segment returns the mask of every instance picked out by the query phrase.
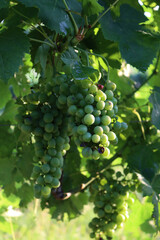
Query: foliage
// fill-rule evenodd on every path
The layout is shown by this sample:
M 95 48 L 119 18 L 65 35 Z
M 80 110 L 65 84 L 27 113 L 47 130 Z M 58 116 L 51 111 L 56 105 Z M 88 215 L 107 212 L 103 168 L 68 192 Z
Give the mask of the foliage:
M 41 199 L 41 208 L 48 208 L 52 217 L 58 219 L 63 219 L 67 212 L 68 219 L 72 219 L 81 214 L 83 207 L 91 201 L 95 204 L 94 210 L 98 217 L 90 225 L 92 229 L 91 237 L 112 239 L 115 229 L 123 225 L 122 222 L 114 223 L 121 219 L 127 221 L 129 204 L 135 197 L 135 203 L 132 208 L 131 218 L 136 217 L 135 225 L 126 222 L 126 228 L 136 229 L 140 224 L 143 231 L 152 235 L 159 230 L 159 210 L 158 206 L 160 190 L 159 185 L 160 117 L 160 84 L 159 80 L 160 36 L 160 10 L 158 6 L 158 1 L 149 1 L 143 0 L 140 5 L 137 1 L 76 0 L 40 1 L 19 0 L 15 1 L 2 0 L 0 8 L 0 94 L 1 98 L 0 107 L 0 184 L 7 196 L 16 196 L 20 199 L 19 205 L 25 208 L 35 195 Z M 108 192 L 114 196 L 118 194 L 120 203 L 123 199 L 125 210 L 110 198 L 102 199 Z M 101 127 L 95 129 L 93 126 L 96 121 L 101 121 Z M 50 170 L 51 157 L 58 162 L 56 166 L 52 163 L 52 171 Z M 150 226 L 149 219 L 154 219 L 155 226 Z M 39 175 L 42 182 L 41 187 L 37 180 Z M 145 198 L 145 205 L 141 205 L 137 197 L 143 202 Z M 83 112 L 86 114 L 84 118 L 80 117 Z M 143 215 L 145 207 L 149 210 Z M 37 192 L 32 191 L 34 185 Z M 51 135 L 52 141 L 48 144 Z M 138 208 L 139 213 L 134 215 Z M 151 14 L 147 17 L 146 12 Z M 106 123 L 108 130 L 104 127 Z M 51 121 L 47 116 L 51 116 Z

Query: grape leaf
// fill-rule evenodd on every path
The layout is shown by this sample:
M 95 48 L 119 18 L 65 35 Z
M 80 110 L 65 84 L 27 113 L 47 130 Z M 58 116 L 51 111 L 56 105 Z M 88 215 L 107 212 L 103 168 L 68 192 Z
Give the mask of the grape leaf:
M 75 61 L 80 61 L 80 60 L 77 53 L 76 53 L 72 47 L 69 47 L 66 51 L 62 53 L 61 58 L 62 61 L 67 65 L 73 66 L 75 63 Z
M 103 33 L 105 38 L 112 41 L 118 42 L 122 58 L 123 58 L 130 64 L 142 71 L 145 71 L 152 62 L 155 57 L 160 45 L 160 41 L 157 37 L 150 33 L 143 27 L 139 24 L 146 21 L 147 19 L 144 14 L 137 10 L 126 4 L 122 4 L 120 8 L 120 17 L 114 19 L 109 11 L 100 21 Z
M 17 168 L 19 169 L 22 174 L 24 178 L 29 179 L 31 175 L 33 167 L 33 163 L 34 149 L 32 144 L 27 144 L 29 145 L 24 144 L 26 145 L 22 146 L 22 156 L 19 157 L 18 160 L 16 164 Z
M 12 77 L 15 72 L 17 71 L 21 63 L 22 65 L 22 60 L 24 56 L 24 52 L 25 53 L 29 52 L 29 41 L 26 35 L 20 29 L 16 28 L 8 29 L 0 34 L 0 66 L 1 64 L 0 73 L 0 79 L 1 79 L 5 82 L 7 82 L 10 77 Z
M 0 9 L 3 8 L 7 8 L 9 5 L 9 1 L 7 0 L 1 0 Z
M 0 156 L 1 158 L 5 157 L 9 157 L 11 154 L 13 149 L 15 148 L 18 136 L 19 135 L 15 132 L 17 131 L 10 132 L 11 128 L 10 130 L 10 125 L 11 125 L 9 121 L 1 121 L 0 124 L 0 136 L 1 134 L 0 141 Z
M 11 95 L 9 91 L 9 86 L 1 80 L 0 81 L 0 93 L 1 99 L 0 104 L 0 108 L 3 108 L 5 106 L 9 99 L 11 99 Z
M 75 80 L 84 80 L 91 76 L 94 72 L 95 73 L 99 71 L 91 67 L 85 66 L 84 66 L 80 63 L 79 62 L 75 62 L 73 66 L 71 67 L 71 71 L 72 75 Z
M 21 199 L 20 202 L 20 207 L 26 207 L 28 204 L 29 203 L 32 201 L 34 196 L 33 187 L 31 184 L 25 183 L 20 187 L 22 188 L 19 188 L 16 194 L 16 196 L 17 196 Z
M 18 1 L 29 7 L 37 7 L 39 10 L 39 16 L 40 18 L 46 26 L 48 26 L 51 30 L 55 30 L 58 33 L 64 33 L 66 36 L 69 28 L 72 29 L 72 24 L 70 20 L 69 16 L 65 10 L 66 8 L 62 0 L 58 0 L 54 1 L 50 0 L 31 0 L 33 1 L 27 0 L 20 0 Z M 82 8 L 81 7 L 79 3 L 75 0 L 69 0 L 69 6 L 75 10 L 73 11 L 77 11 Z
M 138 178 L 140 181 L 142 185 L 142 189 L 144 197 L 145 196 L 151 196 L 151 200 L 153 204 L 154 208 L 152 214 L 152 215 L 155 220 L 157 227 L 159 224 L 159 212 L 158 199 L 157 194 L 158 192 L 156 193 L 153 188 L 154 183 L 150 184 L 150 182 L 140 174 L 137 174 Z
M 69 221 L 70 220 L 76 217 L 81 214 L 81 212 L 83 209 L 84 205 L 88 203 L 88 194 L 84 192 L 85 193 L 79 193 L 75 195 L 72 195 L 69 199 L 65 200 L 56 200 L 52 195 L 50 198 L 46 206 L 44 201 L 42 201 L 42 208 L 47 207 L 49 208 L 52 218 L 57 218 L 55 219 L 63 220 L 65 214 L 67 213 L 68 217 Z
M 15 118 L 15 116 L 17 112 L 18 105 L 16 105 L 14 100 L 9 100 L 11 101 L 8 101 L 6 105 L 1 112 L 0 116 L 1 120 L 5 121 L 9 121 L 13 124 L 15 124 L 16 123 Z
M 35 64 L 39 63 L 40 62 L 43 72 L 45 73 L 47 58 L 48 52 L 50 48 L 48 45 L 44 44 L 43 44 L 40 46 L 39 47 L 36 53 L 35 60 L 34 59 Z
M 152 117 L 152 122 L 159 130 L 160 128 L 160 123 L 159 118 L 160 120 L 160 87 L 155 87 L 153 91 L 153 92 L 149 98 L 149 101 L 153 104 Z
M 98 14 L 104 10 L 104 7 L 100 5 L 97 1 L 98 0 L 80 0 L 78 1 L 82 2 L 83 9 L 82 12 L 83 15 L 90 16 L 95 14 L 99 15 Z
M 129 155 L 128 153 L 127 160 L 129 164 L 132 168 L 140 173 L 151 183 L 154 177 L 157 173 L 159 169 L 160 159 L 159 161 L 160 152 L 159 147 L 157 148 L 152 144 L 148 145 L 142 144 L 140 144 L 132 148 L 132 152 L 131 150 Z

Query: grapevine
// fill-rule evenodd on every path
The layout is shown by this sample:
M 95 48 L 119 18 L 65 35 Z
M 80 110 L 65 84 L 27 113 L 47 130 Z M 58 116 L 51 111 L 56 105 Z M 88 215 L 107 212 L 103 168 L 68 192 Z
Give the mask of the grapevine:
M 81 214 L 85 204 L 92 203 L 94 214 L 88 225 L 90 239 L 101 240 L 111 240 L 125 226 L 125 222 L 129 221 L 130 209 L 137 199 L 143 203 L 148 201 L 153 206 L 149 217 L 154 220 L 154 234 L 159 230 L 159 212 L 158 207 L 160 190 L 157 186 L 159 182 L 159 168 L 160 130 L 159 117 L 160 92 L 159 81 L 159 60 L 160 56 L 159 43 L 159 6 L 157 0 L 136 2 L 122 1 L 72 0 L 46 1 L 38 0 L 31 1 L 23 0 L 11 1 L 3 0 L 0 9 L 0 57 L 1 61 L 0 78 L 0 94 L 2 98 L 0 105 L 0 161 L 2 168 L 0 172 L 0 186 L 7 196 L 13 194 L 21 198 L 20 206 L 26 206 L 33 199 L 40 203 L 42 209 L 48 208 L 52 217 L 62 221 L 68 213 L 68 219 L 74 218 Z M 146 11 L 152 15 L 148 22 Z

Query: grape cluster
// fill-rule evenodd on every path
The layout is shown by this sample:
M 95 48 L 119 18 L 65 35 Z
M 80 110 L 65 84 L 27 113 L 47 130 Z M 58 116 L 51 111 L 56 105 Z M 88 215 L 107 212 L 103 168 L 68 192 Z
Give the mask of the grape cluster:
M 116 144 L 118 139 L 115 133 L 127 129 L 127 124 L 116 122 L 116 115 L 118 111 L 117 102 L 113 92 L 115 91 L 116 85 L 110 81 L 106 82 L 105 86 L 98 84 L 93 84 L 90 80 L 80 81 L 74 81 L 73 79 L 69 79 L 65 73 L 54 77 L 51 82 L 40 84 L 39 89 L 17 100 L 17 103 L 21 105 L 18 110 L 16 117 L 18 125 L 22 132 L 31 134 L 33 144 L 34 142 L 35 155 L 33 159 L 34 163 L 32 177 L 35 182 L 35 196 L 38 198 L 43 197 L 47 198 L 50 196 L 52 188 L 57 188 L 60 186 L 60 182 L 65 152 L 70 149 L 70 138 L 73 139 L 78 147 L 82 147 L 82 155 L 86 158 L 91 158 L 95 160 L 108 157 L 110 153 L 109 146 L 111 144 Z
M 98 216 L 93 218 L 89 225 L 92 231 L 89 237 L 99 239 L 99 235 L 103 239 L 112 239 L 113 236 L 116 229 L 121 228 L 128 217 L 129 217 L 128 212 L 128 206 L 134 202 L 133 198 L 129 196 L 129 190 L 134 191 L 138 185 L 138 181 L 137 177 L 134 173 L 130 173 L 128 168 L 124 169 L 123 173 L 120 171 L 116 172 L 111 168 L 102 174 L 100 178 L 93 183 L 90 190 L 94 196 L 93 198 L 94 206 L 94 211 Z
M 36 92 L 31 93 L 18 100 L 18 103 L 21 105 L 18 110 L 19 113 L 15 116 L 19 127 L 22 132 L 28 133 L 32 135 L 32 141 L 34 145 L 35 155 L 33 159 L 34 165 L 31 177 L 34 179 L 35 183 L 34 190 L 35 188 L 35 197 L 38 198 L 43 197 L 47 198 L 50 196 L 52 188 L 56 188 L 60 186 L 60 179 L 62 174 L 62 170 L 64 158 L 63 157 L 70 148 L 70 140 L 68 136 L 68 120 L 67 116 L 64 111 L 61 111 L 61 107 L 57 96 L 54 92 L 54 81 L 52 84 L 48 84 Z
M 108 157 L 110 153 L 109 145 L 118 143 L 118 139 L 115 132 L 119 132 L 120 129 L 123 130 L 127 129 L 127 123 L 122 123 L 116 122 L 116 115 L 118 111 L 117 100 L 114 96 L 114 92 L 117 86 L 111 81 L 107 81 L 106 85 L 104 86 L 100 84 L 95 84 L 88 82 L 82 82 L 78 84 L 78 92 L 68 98 L 72 101 L 68 101 L 68 112 L 71 116 L 72 132 L 75 142 L 77 145 L 82 147 L 82 153 L 83 157 L 88 158 L 99 159 Z

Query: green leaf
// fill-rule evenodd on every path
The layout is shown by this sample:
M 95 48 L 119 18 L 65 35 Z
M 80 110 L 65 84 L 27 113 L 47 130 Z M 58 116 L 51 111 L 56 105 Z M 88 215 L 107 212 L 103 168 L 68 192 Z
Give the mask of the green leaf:
M 84 80 L 91 76 L 93 74 L 97 72 L 98 72 L 98 70 L 91 67 L 84 66 L 80 63 L 78 62 L 74 62 L 76 63 L 72 66 L 71 71 L 72 74 L 74 79 L 77 80 Z
M 19 169 L 22 174 L 24 178 L 29 179 L 31 175 L 33 167 L 33 161 L 34 151 L 33 144 L 27 144 L 27 145 L 25 144 L 22 148 L 22 153 L 21 157 L 18 158 L 17 164 L 16 164 L 18 169 Z
M 66 35 L 67 35 L 68 29 L 73 27 L 71 22 L 69 16 L 65 10 L 66 9 L 64 4 L 62 0 L 54 0 L 56 1 L 48 0 L 32 0 L 34 1 L 26 0 L 20 0 L 18 1 L 29 7 L 37 7 L 39 10 L 39 16 L 40 18 L 46 26 L 48 26 L 51 30 L 55 30 L 58 33 L 62 33 Z M 76 9 L 72 9 L 75 11 L 79 9 L 80 8 L 80 4 L 75 0 L 70 0 L 68 5 L 72 8 L 71 9 L 75 6 L 76 6 Z
M 46 66 L 48 53 L 50 48 L 48 45 L 44 44 L 43 44 L 40 46 L 39 47 L 36 53 L 35 60 L 35 64 L 39 63 L 40 62 L 43 72 L 45 73 Z
M 121 64 L 121 58 L 118 46 L 118 44 L 112 41 L 105 39 L 104 37 L 101 29 L 98 30 L 98 33 L 94 34 L 94 31 L 91 29 L 87 34 L 83 41 L 83 42 L 88 49 L 92 49 L 94 53 L 102 54 L 107 60 L 108 61 L 110 66 L 114 68 L 120 68 Z
M 70 220 L 76 217 L 81 214 L 81 212 L 83 209 L 84 205 L 88 203 L 88 194 L 84 192 L 85 193 L 79 193 L 75 195 L 73 195 L 68 199 L 63 201 L 57 200 L 53 197 L 55 196 L 51 196 L 48 202 L 48 205 L 45 206 L 45 204 L 46 203 L 42 202 L 42 207 L 48 207 L 49 207 L 50 213 L 52 217 L 58 219 L 63 220 L 65 214 L 69 215 L 68 216 L 69 221 Z
M 159 130 L 160 128 L 160 87 L 155 87 L 153 91 L 153 92 L 149 98 L 149 101 L 153 104 L 152 117 L 152 122 Z
M 33 186 L 31 184 L 25 183 L 24 183 L 21 188 L 19 188 L 16 194 L 16 196 L 17 196 L 21 199 L 20 203 L 20 207 L 26 207 L 28 204 L 29 203 L 33 200 L 34 195 Z
M 22 64 L 22 60 L 24 56 L 25 53 L 29 52 L 29 41 L 26 35 L 19 29 L 17 28 L 13 29 L 13 28 L 5 31 L 0 34 L 0 66 L 1 64 L 0 73 L 0 79 L 1 79 L 6 82 L 7 82 L 10 77 L 12 77 L 15 72 L 18 71 L 19 66 Z
M 75 64 L 75 60 L 76 62 L 80 61 L 80 60 L 77 53 L 75 51 L 72 47 L 69 47 L 66 51 L 62 53 L 61 58 L 62 61 L 67 65 L 73 66 Z
M 14 100 L 9 100 L 11 101 L 8 101 L 6 105 L 2 110 L 0 115 L 0 119 L 4 121 L 9 121 L 13 124 L 14 123 L 16 123 L 15 118 L 15 116 L 17 112 L 18 105 L 16 105 Z
M 0 9 L 9 7 L 9 0 L 1 0 L 0 7 Z
M 155 57 L 160 45 L 160 42 L 158 38 L 149 32 L 143 27 L 140 24 L 146 21 L 147 19 L 142 12 L 138 11 L 127 4 L 123 4 L 120 8 L 120 17 L 115 19 L 112 17 L 110 12 L 105 15 L 100 21 L 103 33 L 105 38 L 119 43 L 119 46 L 122 57 L 130 64 L 142 71 L 145 71 L 152 62 Z
M 95 14 L 97 15 L 104 10 L 104 7 L 100 5 L 97 1 L 98 0 L 80 0 L 78 1 L 82 2 L 83 9 L 82 12 L 83 15 L 90 16 Z
M 6 104 L 8 101 L 9 100 L 11 99 L 11 95 L 9 91 L 9 86 L 1 80 L 0 81 L 0 93 L 1 99 L 0 104 L 0 108 L 3 108 Z
M 134 146 L 130 152 L 127 157 L 127 160 L 129 164 L 132 168 L 140 173 L 150 182 L 152 182 L 153 179 L 157 173 L 159 169 L 160 159 L 159 161 L 160 152 L 159 147 L 155 147 L 154 144 L 147 145 L 145 144 L 139 144 L 141 145 Z
M 136 174 L 138 175 L 138 179 L 139 179 L 142 185 L 142 189 L 144 197 L 145 196 L 149 196 L 151 197 L 151 201 L 153 204 L 154 208 L 152 214 L 152 216 L 155 220 L 156 226 L 160 225 L 159 224 L 159 211 L 158 200 L 159 202 L 158 197 L 158 192 L 155 192 L 154 187 L 153 188 L 154 183 L 150 184 L 148 180 L 141 175 L 140 174 Z

